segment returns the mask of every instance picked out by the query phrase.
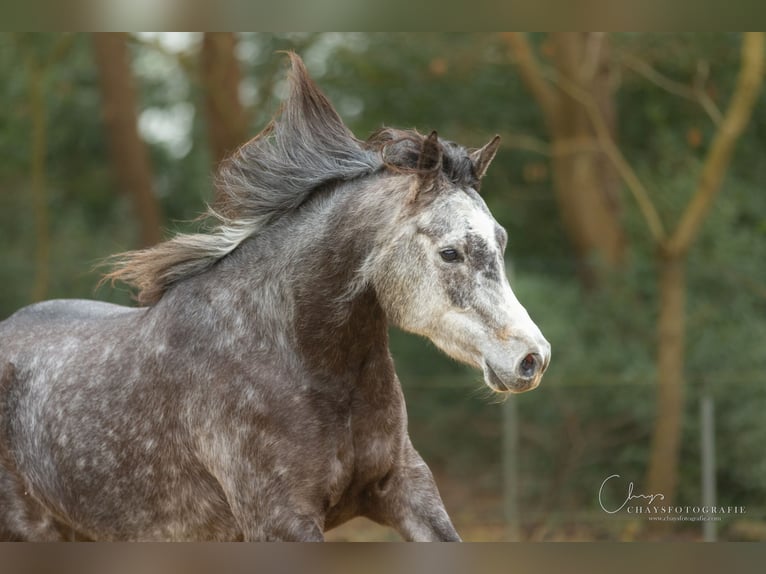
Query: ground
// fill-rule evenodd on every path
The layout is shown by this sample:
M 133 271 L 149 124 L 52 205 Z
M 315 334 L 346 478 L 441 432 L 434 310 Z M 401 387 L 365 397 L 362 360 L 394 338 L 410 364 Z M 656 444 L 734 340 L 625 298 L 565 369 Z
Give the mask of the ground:
M 665 532 L 652 532 L 647 527 L 647 521 L 617 520 L 597 511 L 573 515 L 561 514 L 522 520 L 519 539 L 526 542 L 555 541 L 702 541 L 701 527 L 692 525 Z M 458 481 L 446 474 L 435 470 L 435 476 L 447 508 L 459 534 L 467 542 L 496 542 L 512 540 L 503 519 L 503 500 L 499 493 L 476 489 L 462 480 Z M 372 541 L 390 542 L 401 541 L 401 537 L 394 531 L 363 518 L 357 518 L 325 534 L 327 541 Z M 752 540 L 753 536 L 740 534 L 741 523 L 722 524 L 719 530 L 719 540 Z M 766 537 L 766 526 L 757 531 Z M 748 532 L 754 531 L 748 524 Z

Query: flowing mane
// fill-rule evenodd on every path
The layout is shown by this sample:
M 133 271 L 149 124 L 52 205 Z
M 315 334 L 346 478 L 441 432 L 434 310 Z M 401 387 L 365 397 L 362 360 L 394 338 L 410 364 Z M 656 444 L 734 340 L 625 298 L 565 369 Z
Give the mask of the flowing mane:
M 244 240 L 257 234 L 269 224 L 303 204 L 318 189 L 329 184 L 361 178 L 386 168 L 396 173 L 415 173 L 430 172 L 442 174 L 455 184 L 478 188 L 479 179 L 468 150 L 459 145 L 436 138 L 435 131 L 430 139 L 414 130 L 383 128 L 372 134 L 366 142 L 359 141 L 343 123 L 331 104 L 310 77 L 300 57 L 290 52 L 289 95 L 275 117 L 263 131 L 242 146 L 220 166 L 215 182 L 216 196 L 213 206 L 208 209 L 209 232 L 181 234 L 150 248 L 115 255 L 105 262 L 113 268 L 101 281 L 121 281 L 136 288 L 138 301 L 142 306 L 156 303 L 170 286 L 182 280 L 199 274 L 236 249 Z M 429 165 L 426 142 L 432 139 L 438 148 L 439 165 Z

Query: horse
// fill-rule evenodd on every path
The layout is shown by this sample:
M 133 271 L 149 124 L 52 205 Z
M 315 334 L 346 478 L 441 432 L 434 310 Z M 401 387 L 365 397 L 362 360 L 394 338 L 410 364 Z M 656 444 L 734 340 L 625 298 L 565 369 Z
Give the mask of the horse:
M 523 392 L 537 387 L 550 359 L 550 345 L 514 295 L 505 272 L 506 231 L 496 222 L 479 193 L 480 184 L 499 146 L 498 136 L 476 150 L 412 130 L 382 128 L 363 141 L 352 135 L 296 54 L 290 54 L 289 95 L 269 125 L 219 166 L 207 229 L 178 235 L 153 247 L 116 256 L 105 280 L 122 281 L 135 288 L 139 305 L 133 308 L 89 300 L 50 300 L 27 306 L 0 323 L 0 538 L 8 540 L 168 540 L 321 541 L 324 532 L 360 515 L 397 530 L 406 541 L 459 541 L 432 475 L 408 437 L 405 402 L 388 345 L 389 324 L 427 338 L 448 355 L 483 371 L 485 384 L 496 393 Z

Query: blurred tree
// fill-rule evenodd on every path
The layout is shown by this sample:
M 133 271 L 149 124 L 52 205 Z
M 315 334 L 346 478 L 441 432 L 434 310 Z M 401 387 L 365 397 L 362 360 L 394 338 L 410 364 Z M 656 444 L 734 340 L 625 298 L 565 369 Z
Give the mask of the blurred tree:
M 234 33 L 220 33 L 206 32 L 203 39 L 200 57 L 201 69 L 201 81 L 204 93 L 206 118 L 207 122 L 209 143 L 214 164 L 216 165 L 243 143 L 247 139 L 248 129 L 247 115 L 241 103 L 239 94 L 241 79 L 239 64 L 236 57 L 236 37 Z
M 122 189 L 132 200 L 140 226 L 141 246 L 153 245 L 161 240 L 161 213 L 159 203 L 153 191 L 151 168 L 146 148 L 138 133 L 136 92 L 134 85 L 125 33 L 93 33 L 93 44 L 95 60 L 98 69 L 102 99 L 102 114 L 108 136 L 111 159 L 116 176 Z
M 621 205 L 619 179 L 611 162 L 595 142 L 594 128 L 582 102 L 546 78 L 525 35 L 520 33 L 504 33 L 508 45 L 524 83 L 539 105 L 551 140 L 554 188 L 561 218 L 580 264 L 581 276 L 587 286 L 598 282 L 594 259 L 599 259 L 609 267 L 615 267 L 623 261 L 626 241 L 620 218 Z M 602 33 L 551 33 L 544 47 L 553 60 L 557 75 L 591 95 L 612 138 L 615 130 L 615 108 L 609 38 Z
M 735 144 L 747 126 L 762 86 L 764 71 L 764 33 L 746 33 L 743 38 L 741 67 L 736 87 L 726 111 L 717 129 L 704 163 L 694 195 L 685 208 L 680 220 L 671 233 L 667 234 L 651 225 L 659 262 L 659 283 L 660 303 L 658 325 L 658 392 L 656 423 L 654 428 L 647 480 L 648 492 L 663 492 L 666 504 L 672 504 L 678 483 L 678 465 L 680 448 L 684 393 L 685 316 L 686 298 L 686 274 L 685 269 L 687 256 L 721 186 L 730 162 Z M 659 217 L 647 211 L 647 222 L 658 221 Z
M 35 277 L 32 295 L 32 301 L 44 300 L 48 292 L 50 280 L 50 234 L 49 199 L 47 190 L 48 119 L 49 111 L 45 96 L 51 73 L 66 55 L 71 47 L 73 36 L 69 34 L 61 35 L 49 42 L 39 42 L 40 37 L 34 34 L 16 34 L 14 38 L 16 47 L 23 55 L 28 101 L 28 111 L 31 121 L 29 155 L 29 178 L 34 216 L 35 240 Z
M 32 300 L 37 301 L 45 299 L 48 291 L 49 279 L 50 249 L 49 214 L 46 192 L 47 118 L 48 113 L 44 97 L 45 68 L 31 54 L 26 61 L 28 80 L 30 111 L 32 122 L 31 136 L 30 187 L 33 198 L 36 246 L 35 255 L 36 273 Z
M 615 142 L 608 123 L 596 96 L 563 74 L 555 76 L 555 83 L 569 95 L 579 101 L 586 113 L 599 143 L 636 199 L 656 249 L 659 299 L 659 313 L 657 327 L 657 408 L 646 482 L 648 492 L 663 493 L 667 504 L 673 503 L 677 489 L 684 397 L 686 277 L 685 268 L 688 253 L 721 185 L 729 164 L 735 143 L 747 125 L 759 93 L 763 75 L 764 41 L 762 33 L 745 34 L 742 46 L 742 62 L 739 77 L 728 108 L 721 119 L 704 163 L 694 195 L 684 209 L 677 225 L 668 233 L 649 193 Z M 528 49 L 522 37 L 514 37 L 513 43 L 522 51 Z

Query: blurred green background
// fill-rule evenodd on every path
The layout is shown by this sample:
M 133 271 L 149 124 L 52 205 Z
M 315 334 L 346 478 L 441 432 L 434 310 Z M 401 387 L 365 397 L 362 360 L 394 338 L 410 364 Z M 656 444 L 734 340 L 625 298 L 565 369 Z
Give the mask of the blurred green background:
M 726 114 L 742 65 L 741 34 L 582 34 L 570 35 L 302 33 L 220 35 L 152 33 L 112 37 L 118 45 L 103 46 L 90 35 L 1 34 L 0 48 L 0 319 L 38 299 L 80 297 L 132 304 L 126 287 L 96 287 L 101 273 L 93 267 L 106 256 L 151 242 L 151 221 L 137 205 L 138 193 L 121 173 L 112 138 L 120 137 L 110 113 L 132 118 L 142 150 L 151 212 L 159 218 L 162 237 L 196 227 L 192 221 L 212 198 L 212 173 L 226 143 L 215 144 L 215 122 L 225 141 L 243 141 L 263 128 L 284 95 L 285 57 L 275 52 L 295 49 L 358 138 L 384 125 L 415 128 L 477 148 L 498 132 L 505 141 L 481 188 L 489 207 L 509 232 L 508 263 L 515 292 L 553 346 L 552 364 L 539 389 L 503 402 L 484 389 L 480 374 L 451 361 L 423 340 L 394 331 L 391 344 L 408 403 L 412 440 L 432 468 L 459 531 L 469 540 L 701 538 L 701 523 L 679 521 L 657 530 L 646 519 L 603 513 L 598 500 L 599 485 L 612 473 L 636 482 L 636 492 L 648 492 L 653 432 L 662 418 L 657 391 L 663 380 L 658 368 L 661 258 L 626 175 L 640 180 L 669 235 L 699 190 L 701 171 Z M 680 265 L 685 271 L 682 376 L 664 382 L 684 388 L 679 417 L 680 446 L 663 471 L 677 474 L 673 495 L 678 504 L 701 504 L 699 398 L 704 395 L 714 399 L 717 503 L 747 507 L 746 515 L 727 516 L 717 525 L 719 539 L 766 538 L 766 92 L 759 91 L 718 193 Z M 110 103 L 123 109 L 109 112 L 108 69 L 135 88 L 135 96 Z M 355 522 L 337 537 L 392 536 Z M 615 156 L 605 152 L 612 143 L 630 169 L 615 169 Z M 127 60 L 119 61 L 119 42 L 127 49 Z

